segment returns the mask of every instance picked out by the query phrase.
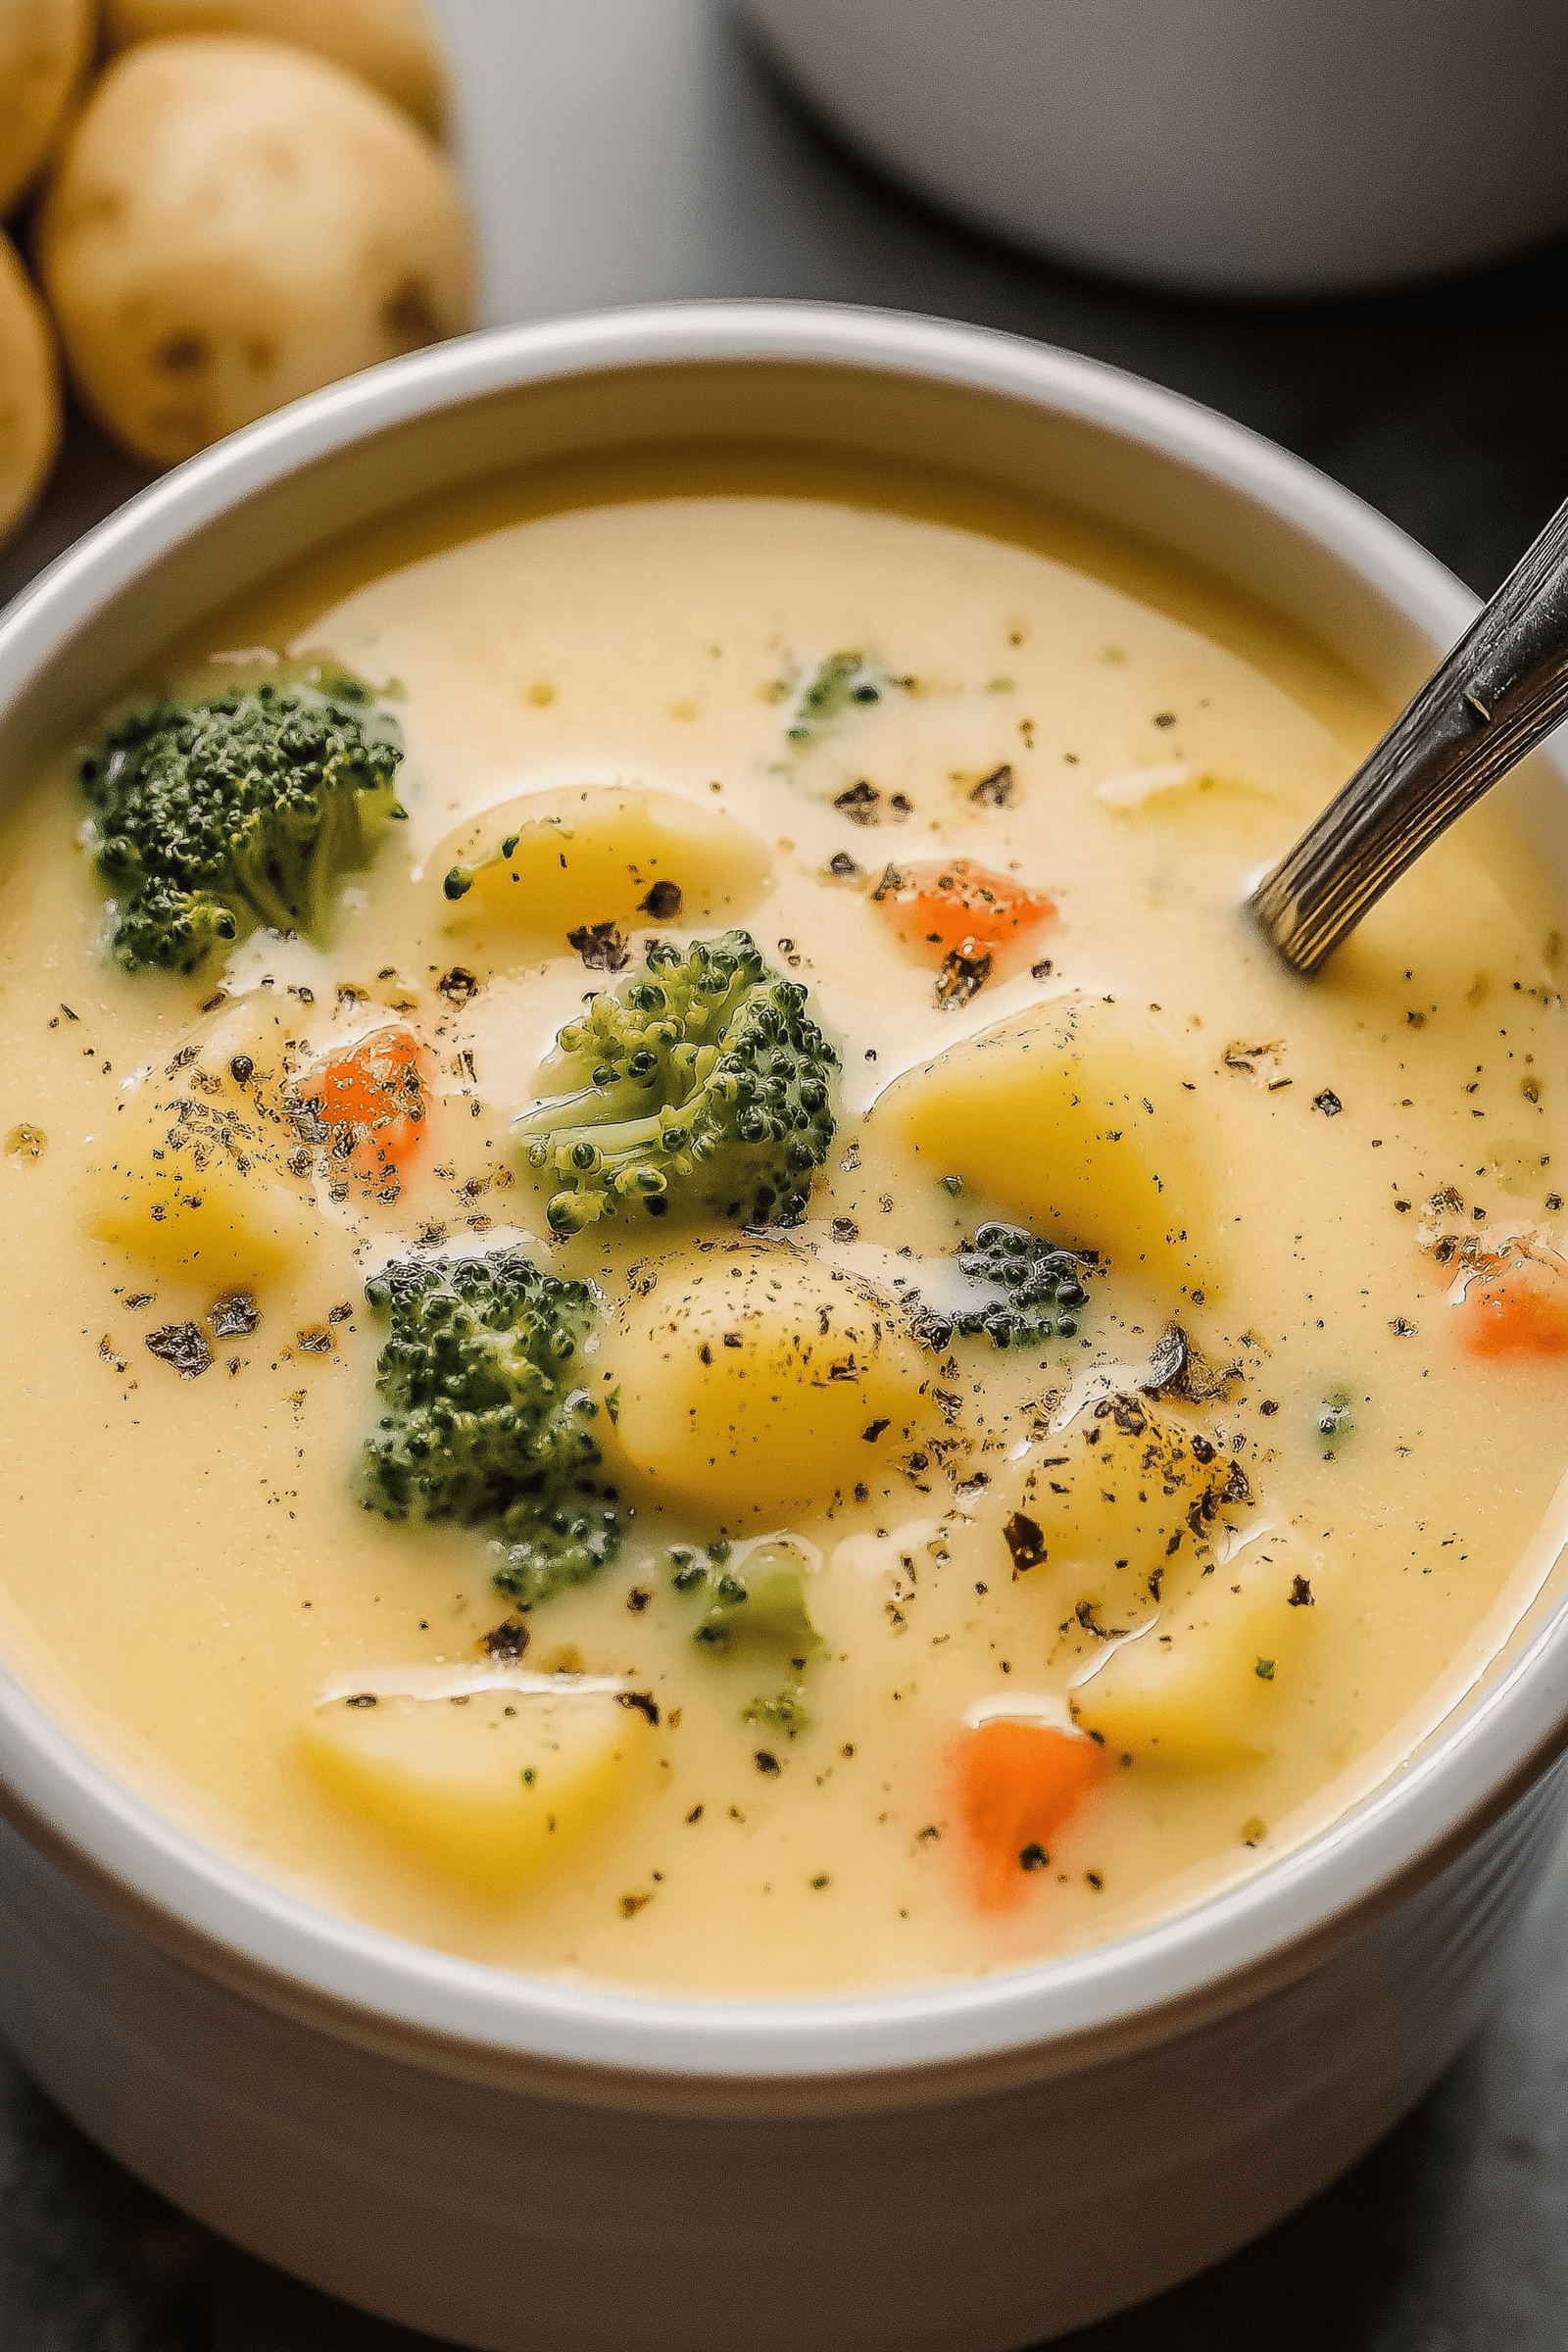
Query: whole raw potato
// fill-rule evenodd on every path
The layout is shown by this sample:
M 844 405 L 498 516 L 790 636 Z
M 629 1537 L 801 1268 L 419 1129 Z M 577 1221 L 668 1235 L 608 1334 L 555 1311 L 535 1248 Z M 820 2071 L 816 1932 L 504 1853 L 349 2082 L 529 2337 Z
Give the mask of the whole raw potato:
M 119 50 L 154 37 L 223 30 L 273 39 L 327 57 L 376 88 L 441 138 L 448 114 L 448 79 L 438 36 L 423 0 L 106 0 L 105 27 L 110 47 Z
M 150 41 L 111 63 L 73 131 L 40 212 L 36 258 L 73 377 L 86 403 L 130 449 L 157 461 L 174 462 L 281 404 L 359 369 L 464 330 L 473 321 L 475 265 L 467 209 L 453 171 L 430 139 L 387 101 L 337 67 L 281 44 L 215 33 Z
M 91 0 L 0 0 L 0 217 L 8 215 L 40 169 L 90 50 L 95 10 Z
M 4 538 L 32 502 L 54 458 L 62 429 L 59 373 L 53 337 L 45 312 L 11 241 L 0 231 L 0 539 Z

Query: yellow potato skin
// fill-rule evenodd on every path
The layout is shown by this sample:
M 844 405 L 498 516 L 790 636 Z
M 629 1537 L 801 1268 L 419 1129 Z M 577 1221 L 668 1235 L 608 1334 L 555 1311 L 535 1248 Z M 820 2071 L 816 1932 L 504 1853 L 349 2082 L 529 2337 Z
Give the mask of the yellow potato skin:
M 0 231 L 0 539 L 4 538 L 31 507 L 57 453 L 62 427 L 59 368 L 53 332 L 46 313 L 13 245 Z
M 1081 1728 L 1102 1738 L 1109 1753 L 1130 1755 L 1137 1768 L 1166 1777 L 1221 1771 L 1258 1760 L 1275 1746 L 1281 1715 L 1291 1705 L 1315 1625 L 1318 1596 L 1312 1590 L 1315 1561 L 1300 1541 L 1287 1533 L 1259 1537 L 1227 1564 L 1186 1584 L 1182 1598 L 1162 1609 L 1150 1630 L 1117 1647 L 1071 1694 L 1072 1713 Z M 1312 1598 L 1301 1596 L 1299 1578 Z
M 1207 1242 L 1211 1221 L 1190 1131 L 1178 1055 L 1148 1020 L 1104 1000 L 1079 996 L 1052 1003 L 980 1033 L 897 1080 L 873 1106 L 872 1126 L 913 1153 L 933 1181 L 953 1175 L 1014 1217 L 1065 1246 L 1097 1250 L 1116 1273 L 1144 1275 L 1163 1293 L 1212 1296 L 1218 1275 Z
M 904 1446 L 929 1420 L 926 1370 L 887 1305 L 861 1285 L 833 1274 L 785 1243 L 734 1243 L 682 1253 L 646 1270 L 652 1286 L 623 1309 L 604 1357 L 606 1380 L 619 1389 L 613 1446 L 654 1493 L 719 1512 L 726 1532 L 776 1525 L 790 1511 L 818 1509 L 859 1481 L 880 1480 Z
M 0 218 L 9 216 L 43 167 L 74 91 L 91 54 L 96 14 L 92 0 L 7 0 L 0 8 Z
M 40 209 L 34 250 L 75 387 L 103 423 L 131 450 L 160 464 L 177 461 L 282 404 L 359 369 L 464 330 L 473 322 L 476 260 L 466 202 L 451 166 L 428 136 L 378 93 L 326 60 L 278 43 L 215 32 L 147 41 L 112 60 L 74 124 Z
M 531 1880 L 574 1853 L 628 1797 L 648 1786 L 656 1768 L 656 1736 L 647 1715 L 605 1691 L 541 1691 L 487 1690 L 460 1699 L 380 1697 L 372 1707 L 336 1700 L 318 1709 L 299 1735 L 299 1755 L 318 1789 L 403 1854 L 490 1902 L 514 1897 Z
M 450 105 L 448 76 L 434 21 L 421 0 L 105 0 L 104 26 L 108 47 L 117 51 L 150 39 L 188 33 L 228 32 L 254 35 L 290 44 L 325 57 L 381 92 L 438 139 L 445 137 Z
M 498 922 L 524 932 L 564 937 L 574 928 L 600 922 L 727 923 L 749 907 L 766 885 L 769 861 L 764 844 L 722 811 L 663 791 L 591 786 L 528 797 L 466 822 L 432 854 L 425 866 L 432 885 L 446 896 L 448 875 L 456 864 L 473 876 L 468 889 L 448 903 L 452 923 Z M 678 906 L 662 917 L 644 904 L 659 883 L 674 883 L 680 894 Z M 500 858 L 499 845 L 514 838 L 513 852 Z

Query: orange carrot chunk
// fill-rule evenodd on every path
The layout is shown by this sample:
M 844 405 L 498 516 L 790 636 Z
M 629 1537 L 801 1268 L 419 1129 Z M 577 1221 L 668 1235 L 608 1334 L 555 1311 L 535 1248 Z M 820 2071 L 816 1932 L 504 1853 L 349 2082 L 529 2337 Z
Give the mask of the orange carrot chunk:
M 1552 1357 L 1568 1354 L 1568 1280 L 1535 1261 L 1526 1260 L 1471 1282 L 1457 1315 L 1460 1344 L 1471 1355 L 1492 1359 L 1514 1355 Z
M 421 1046 L 407 1027 L 388 1026 L 373 1031 L 347 1054 L 318 1068 L 300 1082 L 299 1095 L 328 1130 L 328 1162 L 368 1190 L 397 1190 L 399 1170 L 419 1148 L 428 1131 Z
M 957 1758 L 959 1809 L 972 1845 L 976 1898 L 984 1909 L 1006 1909 L 1020 1899 L 1034 1872 L 1049 1866 L 1050 1842 L 1103 1772 L 1103 1756 L 1091 1740 L 1046 1725 L 997 1717 L 966 1734 Z
M 953 951 L 984 949 L 996 955 L 1013 947 L 1025 948 L 1056 914 L 1054 903 L 1047 896 L 962 858 L 941 862 L 927 862 L 897 868 L 875 895 L 900 941 L 935 965 Z

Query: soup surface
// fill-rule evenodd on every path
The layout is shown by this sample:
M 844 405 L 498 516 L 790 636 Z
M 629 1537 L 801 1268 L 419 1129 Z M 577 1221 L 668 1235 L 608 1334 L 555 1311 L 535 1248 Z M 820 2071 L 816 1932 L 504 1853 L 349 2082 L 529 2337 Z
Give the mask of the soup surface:
M 1560 947 L 1460 831 L 1421 862 L 1314 985 L 1280 970 L 1237 910 L 1250 882 L 1344 778 L 1386 715 L 1322 651 L 1204 578 L 1073 519 L 789 462 L 746 474 L 717 455 L 650 457 L 642 478 L 505 482 L 331 550 L 211 621 L 148 685 L 220 711 L 94 733 L 17 802 L 0 836 L 6 1480 L 0 1514 L 7 1653 L 79 1737 L 178 1820 L 316 1902 L 503 1967 L 704 1991 L 797 1990 L 978 1974 L 1119 1936 L 1262 1865 L 1374 1786 L 1464 1694 L 1549 1565 L 1564 1446 Z M 219 808 L 239 889 L 188 902 L 156 864 L 148 828 L 197 833 Z M 313 768 L 281 833 L 241 836 L 278 746 Z

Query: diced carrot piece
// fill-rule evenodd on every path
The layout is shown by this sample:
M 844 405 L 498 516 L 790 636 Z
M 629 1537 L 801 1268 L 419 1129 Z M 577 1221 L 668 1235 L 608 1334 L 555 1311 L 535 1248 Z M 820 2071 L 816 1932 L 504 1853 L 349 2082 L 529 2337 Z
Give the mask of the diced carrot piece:
M 1523 1355 L 1550 1357 L 1568 1355 L 1568 1280 L 1535 1260 L 1520 1260 L 1494 1275 L 1473 1280 L 1457 1312 L 1460 1345 L 1471 1354 L 1484 1358 Z
M 409 1028 L 389 1025 L 373 1031 L 347 1054 L 313 1071 L 299 1083 L 300 1098 L 331 1132 L 327 1144 L 328 1159 L 358 1180 L 363 1190 L 396 1189 L 399 1169 L 417 1152 L 429 1131 L 421 1044 Z
M 1056 914 L 1055 905 L 1049 897 L 962 858 L 943 862 L 931 861 L 896 869 L 875 896 L 900 940 L 933 963 L 940 963 L 949 953 L 972 946 L 997 954 L 1028 944 Z
M 1049 1864 L 1049 1842 L 1103 1773 L 1103 1757 L 1098 1744 L 1085 1737 L 1041 1724 L 994 1717 L 966 1735 L 957 1756 L 959 1806 L 972 1844 L 977 1901 L 986 1909 L 1005 1909 L 1020 1900 L 1033 1872 Z

